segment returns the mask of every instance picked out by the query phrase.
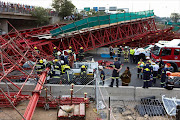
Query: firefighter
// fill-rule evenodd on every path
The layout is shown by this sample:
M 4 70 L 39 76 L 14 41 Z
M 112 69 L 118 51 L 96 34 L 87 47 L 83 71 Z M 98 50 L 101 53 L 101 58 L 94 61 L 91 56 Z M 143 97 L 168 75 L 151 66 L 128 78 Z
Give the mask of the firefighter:
M 51 65 L 52 65 L 54 64 L 50 61 L 48 62 L 47 62 L 46 66 L 45 64 L 46 68 L 49 68 L 50 69 L 48 73 L 47 74 L 46 80 L 48 84 L 51 78 L 52 78 L 52 74 Z
M 40 59 L 39 58 L 38 54 L 40 54 L 40 52 L 37 48 L 36 46 L 34 47 L 35 53 L 33 51 L 33 55 L 36 59 Z
M 126 45 L 124 52 L 124 62 L 128 62 L 129 51 Z
M 153 84 L 156 84 L 156 81 L 158 73 L 159 66 L 157 64 L 153 63 L 152 65 L 153 69 Z
M 162 68 L 161 71 L 161 87 L 165 87 L 166 74 L 166 69 L 163 64 L 161 67 Z
M 69 58 L 68 56 L 69 63 L 69 65 L 72 69 L 74 66 L 74 57 L 72 51 L 70 49 L 69 54 Z
M 62 70 L 63 74 L 61 76 L 62 83 L 65 84 L 70 84 L 71 82 L 68 70 L 70 70 L 70 66 L 66 64 L 66 65 L 63 66 L 63 72 Z
M 87 78 L 87 67 L 84 65 L 82 65 L 81 68 L 80 76 L 81 82 L 82 85 L 83 81 L 84 83 Z
M 148 88 L 149 87 L 149 83 L 150 77 L 152 70 L 152 68 L 149 62 L 147 61 L 142 70 L 143 74 L 143 82 L 144 80 L 143 88 Z
M 111 45 L 109 48 L 110 56 L 110 58 L 113 59 L 113 47 Z
M 134 55 L 135 51 L 132 47 L 130 50 L 130 62 L 133 63 L 134 61 Z
M 159 58 L 159 61 L 155 63 L 159 65 L 158 76 L 160 79 L 162 67 L 163 66 L 165 65 L 163 61 L 162 62 L 162 58 Z
M 138 67 L 137 72 L 137 77 L 138 79 L 140 75 L 142 80 L 142 70 L 145 64 L 141 58 L 140 61 L 138 62 L 137 69 Z
M 120 62 L 119 62 L 117 57 L 115 57 L 114 60 L 113 70 L 111 84 L 108 86 L 113 87 L 114 81 L 116 78 L 116 87 L 120 86 L 119 85 L 119 79 L 118 81 L 119 77 L 119 73 L 122 68 L 122 66 Z
M 36 63 L 35 69 L 37 73 L 38 74 L 42 74 L 40 73 L 44 70 L 45 66 L 42 59 L 41 58 L 37 64 Z
M 84 52 L 83 47 L 80 47 L 80 50 L 78 55 L 79 57 L 79 61 L 82 62 L 84 58 Z
M 58 52 L 56 47 L 52 48 L 55 49 L 53 51 L 53 55 L 55 58 L 56 60 L 58 57 L 57 52 Z
M 69 50 L 73 51 L 72 52 L 73 55 L 74 53 L 74 51 L 71 46 L 69 46 Z
M 105 78 L 105 72 L 103 70 L 103 66 L 99 66 L 100 76 L 100 77 L 102 81 L 102 85 L 104 86 Z
M 52 77 L 52 80 L 49 82 L 52 84 L 56 84 L 57 82 L 57 85 L 60 81 L 60 76 L 61 72 L 60 69 L 61 71 L 61 66 L 58 62 L 58 59 L 55 59 L 53 63 Z
M 120 46 L 117 51 L 118 59 L 119 62 L 120 60 L 122 50 L 121 46 Z

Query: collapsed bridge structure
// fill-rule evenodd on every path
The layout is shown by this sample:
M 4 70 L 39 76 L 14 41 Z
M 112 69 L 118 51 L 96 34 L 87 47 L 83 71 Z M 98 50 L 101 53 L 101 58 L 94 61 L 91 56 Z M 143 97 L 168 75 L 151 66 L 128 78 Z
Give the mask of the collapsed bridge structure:
M 82 20 L 78 21 L 72 23 L 67 25 L 63 24 L 59 25 L 53 25 L 27 30 L 18 31 L 14 28 L 12 29 L 16 32 L 11 32 L 7 34 L 0 37 L 0 57 L 1 61 L 0 66 L 0 82 L 9 82 L 15 87 L 6 86 L 13 90 L 15 89 L 19 92 L 9 92 L 11 91 L 2 92 L 6 90 L 0 90 L 0 107 L 11 107 L 10 101 L 15 107 L 21 100 L 31 99 L 24 115 L 27 120 L 30 120 L 36 107 L 46 76 L 48 69 L 39 76 L 34 72 L 34 68 L 37 61 L 36 55 L 49 60 L 53 60 L 52 54 L 54 46 L 61 51 L 67 49 L 71 46 L 74 50 L 76 54 L 80 47 L 84 47 L 84 50 L 87 51 L 104 46 L 111 45 L 119 45 L 135 47 L 136 46 L 144 46 L 148 44 L 156 42 L 161 39 L 166 40 L 170 40 L 174 38 L 174 33 L 170 31 L 174 28 L 171 27 L 163 30 L 158 30 L 155 23 L 154 14 L 152 10 L 148 11 L 136 12 L 115 14 L 102 16 L 92 17 L 86 18 Z M 21 94 L 23 88 L 29 77 L 34 79 L 38 77 L 37 86 L 33 92 L 32 90 L 33 96 L 25 95 Z M 13 79 L 20 79 L 25 77 L 25 81 L 21 87 L 17 86 L 13 81 Z M 30 68 L 28 69 L 23 68 L 23 64 L 29 61 L 33 61 L 35 64 L 33 65 L 29 63 Z M 40 50 L 40 54 L 34 50 L 34 45 Z

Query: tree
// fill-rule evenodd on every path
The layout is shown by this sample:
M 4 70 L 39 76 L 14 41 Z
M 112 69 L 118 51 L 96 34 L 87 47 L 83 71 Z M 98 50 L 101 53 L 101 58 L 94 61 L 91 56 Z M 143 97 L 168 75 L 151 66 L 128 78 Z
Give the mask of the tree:
M 38 21 L 36 21 L 39 27 L 39 25 L 44 25 L 49 23 L 49 16 L 48 18 L 47 13 L 46 9 L 45 9 L 42 7 L 35 7 L 34 11 L 31 12 L 32 16 L 38 19 L 36 20 Z
M 72 3 L 71 1 L 67 0 L 53 0 L 52 6 L 56 11 L 57 13 L 58 11 L 58 15 L 63 18 L 67 16 L 68 16 L 72 15 L 75 9 L 75 7 Z
M 179 18 L 180 20 L 180 14 L 178 13 L 171 13 L 170 17 L 172 20 L 172 22 L 173 20 L 176 24 Z

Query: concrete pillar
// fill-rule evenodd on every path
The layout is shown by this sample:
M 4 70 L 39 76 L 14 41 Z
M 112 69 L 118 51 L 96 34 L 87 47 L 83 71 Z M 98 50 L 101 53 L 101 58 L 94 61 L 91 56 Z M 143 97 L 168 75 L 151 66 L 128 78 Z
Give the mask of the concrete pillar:
M 2 29 L 2 33 L 6 32 L 7 34 L 8 32 L 8 25 L 7 21 L 6 23 L 7 19 L 0 19 L 0 29 Z

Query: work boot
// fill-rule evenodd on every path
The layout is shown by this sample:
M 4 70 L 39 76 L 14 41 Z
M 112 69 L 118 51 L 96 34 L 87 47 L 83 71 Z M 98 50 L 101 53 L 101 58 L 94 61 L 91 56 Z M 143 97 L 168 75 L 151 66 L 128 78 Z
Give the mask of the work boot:
M 142 76 L 141 74 L 141 79 L 143 79 Z
M 114 87 L 111 85 L 109 85 L 109 87 Z

